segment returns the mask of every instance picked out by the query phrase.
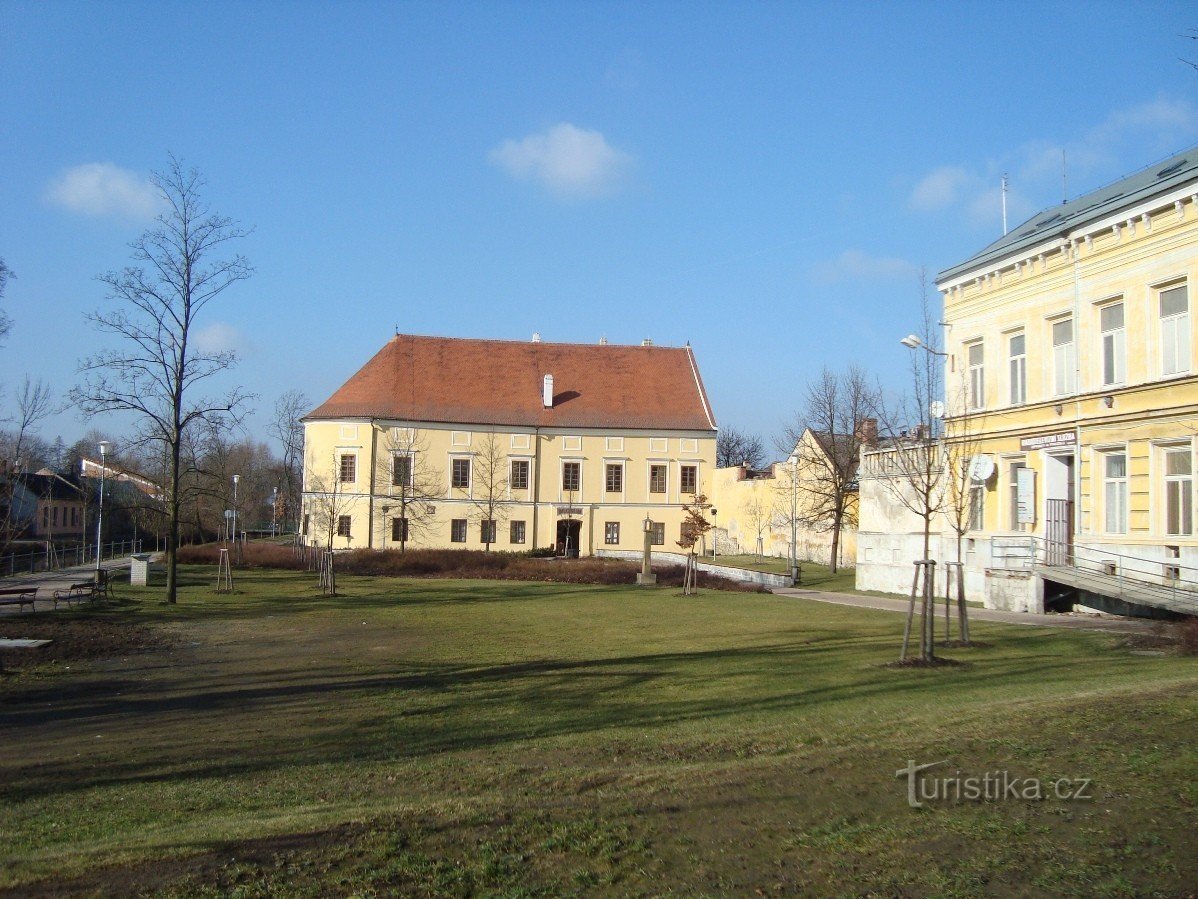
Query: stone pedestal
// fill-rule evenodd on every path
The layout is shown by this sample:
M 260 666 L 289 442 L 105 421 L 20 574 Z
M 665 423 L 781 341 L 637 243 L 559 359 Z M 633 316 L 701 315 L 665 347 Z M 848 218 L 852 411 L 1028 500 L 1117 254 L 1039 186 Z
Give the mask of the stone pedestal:
M 656 574 L 651 571 L 647 573 L 643 572 L 638 572 L 636 582 L 639 585 L 654 585 L 657 581 Z

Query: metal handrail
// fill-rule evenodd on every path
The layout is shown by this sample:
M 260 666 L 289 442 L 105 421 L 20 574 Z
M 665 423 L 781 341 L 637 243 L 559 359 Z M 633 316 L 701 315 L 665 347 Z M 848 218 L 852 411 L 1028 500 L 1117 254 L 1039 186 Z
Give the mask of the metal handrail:
M 91 564 L 95 562 L 95 546 L 86 543 L 68 547 L 62 546 L 28 553 L 0 556 L 0 578 L 26 575 L 42 571 L 57 570 Z M 101 548 L 101 559 L 111 559 L 140 551 L 144 542 L 139 539 L 114 541 L 104 544 Z

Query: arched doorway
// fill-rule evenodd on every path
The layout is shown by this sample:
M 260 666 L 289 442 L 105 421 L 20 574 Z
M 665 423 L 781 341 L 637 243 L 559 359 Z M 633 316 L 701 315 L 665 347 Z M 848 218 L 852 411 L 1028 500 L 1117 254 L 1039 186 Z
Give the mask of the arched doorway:
M 556 551 L 559 556 L 564 556 L 576 559 L 579 555 L 579 545 L 582 521 L 574 519 L 560 519 L 557 523 L 557 530 Z

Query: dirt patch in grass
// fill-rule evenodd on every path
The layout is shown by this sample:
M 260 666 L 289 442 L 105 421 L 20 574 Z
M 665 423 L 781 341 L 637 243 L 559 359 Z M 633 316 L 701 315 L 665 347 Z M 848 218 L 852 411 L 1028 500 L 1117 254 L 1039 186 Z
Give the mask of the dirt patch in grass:
M 951 658 L 937 656 L 927 660 L 915 657 L 895 661 L 883 664 L 883 668 L 901 669 L 955 667 L 970 667 L 971 663 Z
M 49 639 L 51 643 L 34 649 L 0 649 L 0 660 L 8 672 L 49 664 L 121 656 L 160 648 L 169 644 L 170 640 L 163 632 L 152 627 L 120 619 L 49 614 L 7 616 L 0 620 L 0 638 L 17 639 Z

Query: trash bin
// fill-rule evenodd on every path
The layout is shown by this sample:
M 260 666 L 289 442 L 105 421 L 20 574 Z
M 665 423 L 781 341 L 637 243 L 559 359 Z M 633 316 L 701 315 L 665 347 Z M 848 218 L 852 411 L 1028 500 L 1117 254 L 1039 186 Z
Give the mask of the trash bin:
M 130 582 L 131 586 L 148 586 L 151 554 L 147 553 L 140 553 L 131 555 L 131 561 Z

